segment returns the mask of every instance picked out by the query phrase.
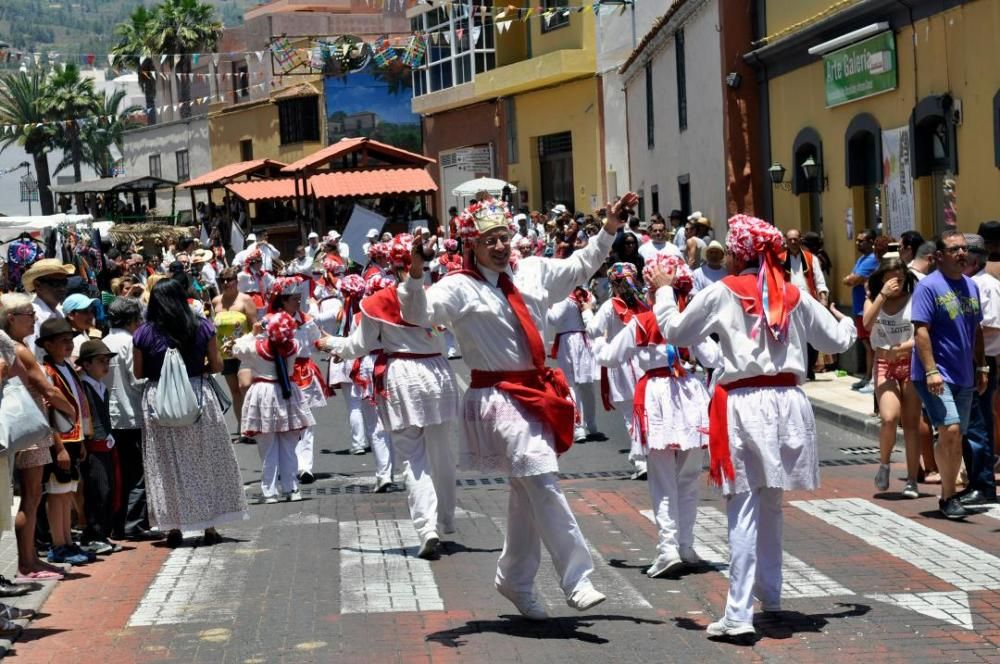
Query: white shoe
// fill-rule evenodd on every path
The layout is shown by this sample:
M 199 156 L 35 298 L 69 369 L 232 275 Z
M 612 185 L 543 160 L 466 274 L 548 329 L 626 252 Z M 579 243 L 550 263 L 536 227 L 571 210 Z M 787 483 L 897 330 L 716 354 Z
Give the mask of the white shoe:
M 297 490 L 292 492 L 287 495 L 287 500 L 290 502 L 298 502 L 303 500 L 301 493 Z
M 606 600 L 606 596 L 592 587 L 587 588 L 575 591 L 567 600 L 567 605 L 580 611 L 585 611 L 601 603 Z
M 588 435 L 586 429 L 582 427 L 576 427 L 574 430 L 574 443 L 581 443 L 586 441 Z
M 697 553 L 693 547 L 689 546 L 682 546 L 678 548 L 679 557 L 685 564 L 700 564 L 704 562 Z
M 385 493 L 390 488 L 393 483 L 391 477 L 387 477 L 383 478 L 377 478 L 376 481 L 375 493 Z
M 706 629 L 707 636 L 716 637 L 726 636 L 730 637 L 751 636 L 756 635 L 756 631 L 752 624 L 735 622 L 731 622 L 724 618 L 716 622 L 710 624 Z
M 430 531 L 423 538 L 422 544 L 417 554 L 418 557 L 422 559 L 428 559 L 432 558 L 437 554 L 440 543 L 439 535 L 434 531 Z
M 648 473 L 647 469 L 645 467 L 641 467 L 631 474 L 630 479 L 633 480 L 637 480 L 639 481 L 647 479 Z
M 352 448 L 351 450 L 351 454 L 354 455 L 364 455 L 367 451 L 363 448 Z
M 459 355 L 456 349 L 450 348 L 452 349 L 448 349 L 447 354 L 448 359 L 455 359 L 459 357 Z
M 682 566 L 684 562 L 674 551 L 669 554 L 659 556 L 647 570 L 646 575 L 650 578 L 660 578 L 664 576 L 669 572 Z
M 279 502 L 278 496 L 268 496 L 263 498 L 261 502 L 263 504 L 274 504 Z
M 495 585 L 497 592 L 513 603 L 515 607 L 521 615 L 528 619 L 538 621 L 547 620 L 549 617 L 544 607 L 533 593 L 520 593 L 509 590 L 499 585 Z

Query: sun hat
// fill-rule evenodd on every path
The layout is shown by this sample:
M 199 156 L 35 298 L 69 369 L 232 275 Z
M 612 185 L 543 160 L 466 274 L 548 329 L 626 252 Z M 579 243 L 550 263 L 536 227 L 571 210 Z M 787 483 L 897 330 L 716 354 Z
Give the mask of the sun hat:
M 55 276 L 62 278 L 66 278 L 75 273 L 75 267 L 70 264 L 64 264 L 60 259 L 52 258 L 40 260 L 34 263 L 24 274 L 22 278 L 22 283 L 26 291 L 31 292 L 35 292 L 34 284 L 37 279 L 46 277 Z

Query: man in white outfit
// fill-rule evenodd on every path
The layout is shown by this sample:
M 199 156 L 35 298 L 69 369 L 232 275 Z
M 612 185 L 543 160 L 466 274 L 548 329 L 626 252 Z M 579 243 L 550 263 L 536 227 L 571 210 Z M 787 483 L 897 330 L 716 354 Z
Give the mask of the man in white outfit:
M 679 312 L 673 290 L 674 272 L 655 267 L 650 276 L 651 287 L 657 288 L 654 309 L 662 334 L 677 346 L 693 345 L 716 333 L 724 363 L 710 408 L 710 480 L 721 487 L 727 501 L 730 551 L 730 588 L 724 617 L 707 628 L 709 636 L 754 637 L 753 602 L 755 594 L 765 612 L 780 610 L 782 578 L 781 567 L 782 498 L 784 490 L 814 490 L 819 483 L 814 417 L 810 403 L 798 385 L 806 380 L 806 342 L 825 353 L 843 353 L 856 341 L 853 321 L 827 309 L 816 298 L 803 296 L 797 287 L 785 281 L 780 257 L 783 238 L 777 228 L 759 219 L 739 215 L 730 219 L 727 241 L 730 276 L 705 288 Z M 761 287 L 757 284 L 759 271 L 764 271 Z
M 521 258 L 516 273 L 510 267 L 512 228 L 506 204 L 489 199 L 472 203 L 459 220 L 460 233 L 471 249 L 467 269 L 452 273 L 428 289 L 423 288 L 423 267 L 428 246 L 414 248 L 410 277 L 396 288 L 404 320 L 422 327 L 446 325 L 456 334 L 472 374 L 462 409 L 465 434 L 461 459 L 464 466 L 484 471 L 503 471 L 510 476 L 510 491 L 504 548 L 498 563 L 494 587 L 527 618 L 541 621 L 549 616 L 534 592 L 534 579 L 540 563 L 543 540 L 551 556 L 569 607 L 586 610 L 606 599 L 590 582 L 593 565 L 588 547 L 557 481 L 557 455 L 572 446 L 574 409 L 563 373 L 546 367 L 542 335 L 549 306 L 562 300 L 597 270 L 609 252 L 623 217 L 638 198 L 630 192 L 612 208 L 602 232 L 567 259 Z
M 439 543 L 439 532 L 454 533 L 455 485 L 455 465 L 450 442 L 450 423 L 459 417 L 459 393 L 453 371 L 443 354 L 441 337 L 432 330 L 411 325 L 401 318 L 395 286 L 389 286 L 362 300 L 360 321 L 349 337 L 329 337 L 324 347 L 340 358 L 351 359 L 363 356 L 380 343 L 383 351 L 376 360 L 373 375 L 373 386 L 382 421 L 390 430 L 397 461 L 407 462 L 405 471 L 410 514 L 421 541 L 418 557 L 429 558 L 436 556 Z M 392 263 L 402 277 L 409 266 L 412 240 L 408 235 L 395 237 L 389 253 Z

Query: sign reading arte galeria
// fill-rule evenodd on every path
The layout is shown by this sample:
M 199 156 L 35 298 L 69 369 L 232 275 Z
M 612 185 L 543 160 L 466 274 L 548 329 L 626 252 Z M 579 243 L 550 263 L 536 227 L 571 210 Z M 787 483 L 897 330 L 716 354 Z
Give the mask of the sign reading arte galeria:
M 888 31 L 824 56 L 826 107 L 832 107 L 866 98 L 895 89 L 897 85 L 897 64 L 894 32 Z

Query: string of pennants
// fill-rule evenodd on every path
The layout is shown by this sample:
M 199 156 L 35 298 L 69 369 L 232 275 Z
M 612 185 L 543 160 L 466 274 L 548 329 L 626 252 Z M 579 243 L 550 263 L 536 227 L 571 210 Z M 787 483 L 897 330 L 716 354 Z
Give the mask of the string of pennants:
M 572 14 L 592 13 L 596 15 L 606 15 L 617 11 L 621 13 L 635 0 L 619 0 L 612 3 L 598 1 L 574 6 L 500 7 L 475 6 L 470 9 L 473 16 L 478 15 L 483 19 L 492 16 L 494 28 L 501 34 L 505 33 L 514 22 L 526 22 L 534 18 L 543 20 L 547 27 L 557 16 L 568 17 Z M 0 48 L 0 63 L 21 63 L 38 67 L 71 62 L 84 66 L 93 67 L 106 60 L 111 67 L 138 60 L 143 64 L 149 61 L 162 67 L 168 63 L 175 68 L 185 54 L 108 54 L 101 56 L 95 53 L 63 54 L 56 52 L 34 52 L 20 49 Z M 428 43 L 436 45 L 443 41 L 451 44 L 452 34 L 448 31 L 431 31 L 396 37 L 378 37 L 370 43 L 376 64 L 388 63 L 398 58 L 405 64 L 419 66 Z M 316 47 L 294 47 L 286 40 L 283 46 L 276 48 L 281 39 L 271 45 L 270 49 L 251 51 L 232 51 L 224 53 L 190 53 L 192 66 L 198 66 L 201 61 L 209 59 L 217 66 L 223 57 L 227 60 L 256 58 L 261 63 L 271 50 L 281 63 L 280 52 L 303 63 L 313 60 Z M 440 7 L 450 12 L 453 7 L 471 7 L 460 2 L 435 2 L 431 0 L 422 0 L 421 4 Z M 473 26 L 468 30 L 471 44 L 478 44 L 484 26 Z M 460 41 L 466 33 L 465 29 L 457 28 L 454 34 Z M 369 7 L 373 2 L 384 4 L 384 0 L 367 0 Z M 338 36 L 329 36 L 326 40 L 336 40 Z
M 53 127 L 69 127 L 75 124 L 81 128 L 90 124 L 109 125 L 119 119 L 114 115 L 100 115 L 62 120 L 38 122 L 19 125 L 15 124 L 0 125 L 0 136 L 26 134 L 36 129 L 48 126 Z M 184 108 L 191 108 L 197 105 L 203 105 L 216 101 L 223 102 L 229 97 L 226 93 L 218 93 L 201 96 L 188 101 L 143 108 L 126 115 L 127 118 L 138 119 L 155 111 L 159 113 L 165 113 L 169 111 L 177 112 Z M 274 86 L 279 85 L 277 81 L 272 80 L 248 86 L 244 89 L 250 91 L 263 89 L 269 85 Z M 226 74 L 227 77 L 239 75 Z

